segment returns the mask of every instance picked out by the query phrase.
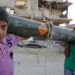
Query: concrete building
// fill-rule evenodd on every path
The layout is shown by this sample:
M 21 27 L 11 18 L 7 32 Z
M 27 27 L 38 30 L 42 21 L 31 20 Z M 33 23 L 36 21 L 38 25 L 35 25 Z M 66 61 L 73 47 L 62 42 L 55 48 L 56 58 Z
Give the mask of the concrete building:
M 23 17 L 39 21 L 44 22 L 48 22 L 48 21 L 52 23 L 57 25 L 65 23 L 65 25 L 68 25 L 71 20 L 72 19 L 68 19 L 68 6 L 69 6 L 73 3 L 68 2 L 68 0 L 1 0 L 0 3 L 0 7 L 2 7 L 7 8 L 5 9 L 9 12 L 7 13 L 13 14 L 14 12 L 14 15 Z

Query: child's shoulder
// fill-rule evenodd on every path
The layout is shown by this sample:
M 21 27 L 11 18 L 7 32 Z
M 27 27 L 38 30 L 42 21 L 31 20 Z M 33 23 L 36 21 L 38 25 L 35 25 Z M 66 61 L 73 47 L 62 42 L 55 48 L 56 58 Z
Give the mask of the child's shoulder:
M 6 37 L 10 37 L 15 35 L 11 34 L 7 33 L 6 36 Z
M 12 34 L 8 34 L 10 33 L 6 34 L 6 38 L 16 38 L 16 36 Z
M 18 43 L 19 39 L 17 38 L 18 37 L 12 34 L 6 34 L 6 39 L 9 43 L 9 40 L 11 42 L 15 45 Z

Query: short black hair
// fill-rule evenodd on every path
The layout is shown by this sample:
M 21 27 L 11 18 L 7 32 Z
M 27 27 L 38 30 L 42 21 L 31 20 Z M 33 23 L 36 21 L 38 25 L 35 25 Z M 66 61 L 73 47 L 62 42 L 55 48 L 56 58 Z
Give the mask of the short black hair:
M 4 8 L 0 7 L 0 20 L 5 20 L 8 24 L 8 16 L 6 10 Z

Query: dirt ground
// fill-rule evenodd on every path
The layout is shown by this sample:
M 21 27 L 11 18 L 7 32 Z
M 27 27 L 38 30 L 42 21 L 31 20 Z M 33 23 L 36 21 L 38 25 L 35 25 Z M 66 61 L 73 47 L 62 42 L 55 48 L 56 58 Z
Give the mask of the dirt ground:
M 59 51 L 57 50 L 53 50 L 53 48 L 47 48 L 37 49 L 29 48 L 19 47 L 15 47 L 14 52 L 14 56 L 15 62 L 14 60 L 15 64 L 15 75 L 64 75 L 64 58 L 65 58 L 63 53 L 59 54 Z

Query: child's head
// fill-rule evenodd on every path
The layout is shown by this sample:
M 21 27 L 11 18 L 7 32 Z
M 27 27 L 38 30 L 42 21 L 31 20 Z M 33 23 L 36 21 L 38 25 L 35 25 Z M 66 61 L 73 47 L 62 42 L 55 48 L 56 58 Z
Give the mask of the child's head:
M 7 26 L 8 16 L 6 12 L 3 8 L 0 7 L 0 41 L 3 39 L 7 32 Z

